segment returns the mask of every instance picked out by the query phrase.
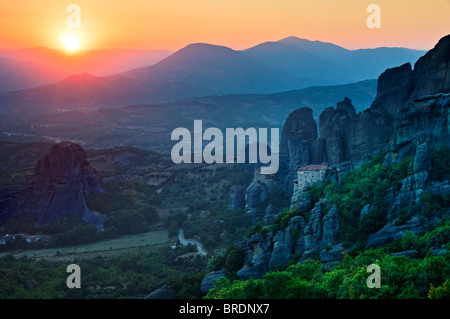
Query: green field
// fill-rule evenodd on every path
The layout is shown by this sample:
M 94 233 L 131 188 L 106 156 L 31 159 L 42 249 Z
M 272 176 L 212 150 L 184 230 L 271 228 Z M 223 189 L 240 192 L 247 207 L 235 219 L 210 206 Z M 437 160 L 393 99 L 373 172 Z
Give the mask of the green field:
M 139 234 L 123 236 L 115 239 L 98 242 L 90 244 L 76 246 L 57 248 L 38 250 L 31 250 L 13 254 L 17 258 L 23 257 L 36 258 L 57 259 L 77 256 L 81 257 L 86 256 L 93 258 L 97 255 L 103 255 L 108 252 L 120 250 L 122 252 L 126 252 L 127 250 L 136 251 L 138 248 L 148 246 L 159 246 L 168 242 L 169 239 L 167 230 L 158 230 Z M 7 252 L 0 255 L 0 258 L 6 256 Z

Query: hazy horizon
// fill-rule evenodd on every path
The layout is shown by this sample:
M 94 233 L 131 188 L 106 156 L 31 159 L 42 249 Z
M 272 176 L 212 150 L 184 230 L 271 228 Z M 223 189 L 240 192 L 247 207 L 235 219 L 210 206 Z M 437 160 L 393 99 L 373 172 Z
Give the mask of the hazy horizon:
M 400 48 L 421 51 L 427 51 L 433 48 L 436 43 L 429 48 L 424 49 L 395 45 L 384 45 L 369 47 L 357 47 L 351 48 L 343 46 L 333 42 L 326 41 L 319 39 L 310 39 L 295 35 L 292 35 L 277 39 L 268 39 L 258 43 L 252 44 L 242 48 L 237 48 L 220 43 L 200 42 L 189 42 L 177 49 L 163 48 L 165 47 L 157 48 L 150 48 L 146 49 L 144 48 L 122 47 L 100 48 L 96 48 L 80 49 L 73 53 L 66 54 L 75 56 L 90 52 L 122 50 L 137 51 L 165 51 L 174 53 L 192 44 L 207 44 L 215 46 L 220 46 L 229 48 L 235 51 L 244 51 L 264 43 L 273 43 L 278 42 L 287 38 L 292 38 L 292 37 L 313 42 L 319 42 L 333 44 L 350 51 L 384 48 Z M 0 47 L 0 51 L 18 51 L 22 50 L 45 49 L 65 53 L 65 50 L 62 48 L 39 45 L 38 46 L 22 47 Z
M 429 50 L 443 36 L 449 32 L 443 32 L 448 26 L 448 17 L 450 13 L 450 0 L 435 0 L 432 6 L 423 6 L 419 3 L 402 0 L 396 2 L 380 0 L 376 3 L 381 9 L 381 29 L 369 29 L 365 23 L 369 15 L 367 8 L 370 3 L 353 0 L 346 1 L 345 4 L 329 0 L 319 2 L 291 1 L 282 3 L 273 1 L 257 2 L 253 0 L 242 3 L 236 0 L 232 0 L 222 3 L 199 0 L 188 2 L 178 0 L 167 3 L 150 3 L 139 0 L 130 0 L 125 7 L 119 3 L 112 4 L 105 1 L 95 1 L 79 0 L 74 3 L 81 8 L 81 26 L 79 30 L 82 41 L 80 50 L 123 48 L 134 49 L 165 49 L 176 51 L 191 43 L 210 43 L 226 46 L 239 51 L 267 41 L 276 41 L 292 35 L 307 39 L 333 43 L 350 50 L 361 48 L 390 47 L 405 47 L 418 50 Z M 67 30 L 66 23 L 69 14 L 66 10 L 69 4 L 51 0 L 43 0 L 39 6 L 33 0 L 25 0 L 18 2 L 1 2 L 0 7 L 0 28 L 11 31 L 0 35 L 0 47 L 12 49 L 40 47 L 61 48 L 60 35 Z

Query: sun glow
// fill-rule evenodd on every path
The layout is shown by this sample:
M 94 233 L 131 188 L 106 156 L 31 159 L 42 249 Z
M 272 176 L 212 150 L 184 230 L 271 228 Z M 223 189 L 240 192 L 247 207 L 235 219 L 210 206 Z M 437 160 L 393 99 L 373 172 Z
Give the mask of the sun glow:
M 80 34 L 72 32 L 62 32 L 60 36 L 60 41 L 65 51 L 69 53 L 73 53 L 80 50 L 82 42 L 82 38 Z

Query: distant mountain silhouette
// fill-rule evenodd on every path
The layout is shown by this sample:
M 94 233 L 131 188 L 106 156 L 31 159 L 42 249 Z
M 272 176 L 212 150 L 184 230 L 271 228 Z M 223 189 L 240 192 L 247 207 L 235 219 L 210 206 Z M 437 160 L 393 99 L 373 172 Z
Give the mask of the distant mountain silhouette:
M 173 52 L 169 50 L 147 50 L 125 49 L 115 49 L 97 50 L 81 51 L 74 54 L 67 54 L 63 51 L 41 47 L 31 48 L 15 50 L 0 50 L 0 56 L 4 57 L 13 58 L 17 60 L 38 63 L 54 69 L 68 76 L 74 74 L 88 73 L 97 76 L 105 76 L 122 72 L 132 69 L 152 65 L 162 60 L 172 54 Z
M 0 57 L 0 92 L 5 92 L 38 86 L 43 84 L 57 81 L 63 78 L 64 74 L 48 67 L 39 64 L 28 62 L 19 61 L 15 59 Z
M 318 41 L 312 41 L 295 37 L 289 37 L 276 42 L 267 42 L 243 51 L 248 55 L 268 65 L 291 74 L 298 77 L 309 78 L 316 84 L 326 85 L 333 84 L 339 84 L 375 78 L 386 69 L 395 66 L 399 66 L 409 61 L 412 65 L 427 51 L 414 50 L 402 48 L 385 48 L 350 50 L 341 47 L 334 44 Z
M 248 56 L 274 68 L 288 73 L 294 76 L 308 79 L 307 83 L 311 85 L 326 85 L 332 83 L 340 83 L 351 82 L 348 79 L 346 69 L 344 66 L 330 60 L 324 59 L 299 47 L 279 42 L 266 42 L 246 50 L 242 52 Z
M 399 48 L 386 48 L 359 50 L 348 50 L 333 44 L 290 37 L 276 42 L 267 42 L 246 50 L 238 51 L 222 46 L 201 43 L 191 44 L 153 65 L 134 69 L 104 77 L 95 77 L 84 74 L 70 77 L 57 83 L 27 90 L 0 95 L 0 106 L 13 107 L 17 106 L 33 108 L 52 109 L 93 108 L 115 107 L 132 104 L 151 104 L 175 101 L 183 98 L 232 94 L 266 94 L 300 89 L 311 86 L 336 85 L 377 78 L 379 74 L 387 68 L 394 67 L 409 62 L 414 63 L 423 52 Z M 109 62 L 114 60 L 111 55 L 113 50 L 106 53 Z
M 222 46 L 198 43 L 189 45 L 153 66 L 132 70 L 121 75 L 146 81 L 151 80 L 159 83 L 186 82 L 198 86 L 207 87 L 219 94 L 240 93 L 263 93 L 280 91 L 297 88 L 306 84 L 297 77 L 285 71 L 276 69 L 249 57 L 241 52 Z
M 279 43 L 290 45 L 304 50 L 312 54 L 324 59 L 329 59 L 334 58 L 338 59 L 344 57 L 351 51 L 339 46 L 332 43 L 325 42 L 319 41 L 313 41 L 292 36 L 276 41 Z

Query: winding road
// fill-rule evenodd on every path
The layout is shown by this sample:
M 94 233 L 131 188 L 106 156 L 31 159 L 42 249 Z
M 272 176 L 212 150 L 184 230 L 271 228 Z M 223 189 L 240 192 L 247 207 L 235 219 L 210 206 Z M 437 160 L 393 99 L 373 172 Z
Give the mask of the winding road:
M 186 239 L 184 236 L 184 232 L 182 228 L 180 228 L 178 232 L 178 238 L 181 244 L 185 246 L 190 245 L 188 244 L 196 245 L 197 247 L 198 253 L 202 255 L 202 256 L 206 256 L 207 254 L 207 253 L 203 246 L 199 241 L 191 239 Z

